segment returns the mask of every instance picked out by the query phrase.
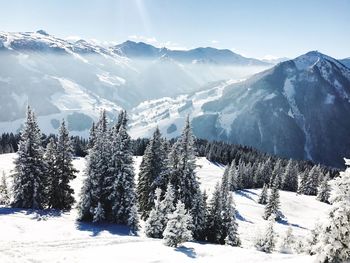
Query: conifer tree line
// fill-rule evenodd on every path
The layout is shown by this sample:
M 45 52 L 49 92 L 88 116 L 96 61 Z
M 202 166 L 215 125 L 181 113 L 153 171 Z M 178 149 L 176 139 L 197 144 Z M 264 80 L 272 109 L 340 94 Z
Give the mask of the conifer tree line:
M 13 153 L 17 152 L 18 148 L 18 145 L 21 137 L 20 133 L 15 134 L 11 133 L 3 133 L 0 138 L 0 154 L 9 153 Z M 74 153 L 74 156 L 81 157 L 85 157 L 87 154 L 87 150 L 88 140 L 84 138 L 77 136 L 71 136 L 70 138 Z M 46 148 L 46 147 L 52 137 L 56 142 L 58 140 L 57 135 L 53 134 L 46 135 L 42 133 L 41 132 L 40 138 L 42 147 Z

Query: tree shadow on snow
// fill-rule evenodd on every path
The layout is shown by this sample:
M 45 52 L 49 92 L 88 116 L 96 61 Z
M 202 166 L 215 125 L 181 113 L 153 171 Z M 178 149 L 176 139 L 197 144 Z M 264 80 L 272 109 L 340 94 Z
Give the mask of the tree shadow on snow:
M 302 229 L 308 229 L 297 224 L 289 223 L 287 219 L 288 218 L 283 218 L 277 221 L 277 222 L 283 225 L 295 227 Z
M 180 246 L 180 247 L 174 249 L 175 251 L 183 253 L 187 256 L 191 258 L 196 258 L 197 255 L 194 249 L 195 248 L 188 248 L 184 246 Z
M 256 194 L 254 193 L 253 193 L 247 190 L 239 190 L 235 191 L 235 193 L 241 196 L 251 200 L 255 202 L 255 200 L 248 194 Z
M 30 219 L 39 220 L 37 221 L 46 220 L 52 217 L 58 217 L 62 215 L 62 212 L 59 210 L 50 209 L 46 210 L 25 209 L 18 208 L 4 207 L 0 207 L 0 216 L 2 215 L 19 214 L 23 214 L 31 216 Z
M 236 219 L 238 219 L 238 220 L 253 224 L 254 224 L 252 221 L 248 220 L 240 214 L 238 210 L 236 210 L 235 213 Z
M 101 232 L 106 231 L 112 234 L 124 236 L 128 236 L 132 235 L 130 231 L 130 228 L 124 225 L 120 225 L 109 223 L 94 223 L 78 221 L 76 223 L 76 228 L 81 231 L 83 231 L 90 232 L 90 236 L 98 236 Z
M 244 189 L 245 190 L 241 190 L 252 195 L 258 196 L 258 194 L 250 190 Z

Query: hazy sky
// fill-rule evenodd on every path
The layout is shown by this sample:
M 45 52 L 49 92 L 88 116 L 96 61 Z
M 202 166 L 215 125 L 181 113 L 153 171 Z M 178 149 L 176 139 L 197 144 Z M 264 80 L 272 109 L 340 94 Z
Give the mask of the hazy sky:
M 208 0 L 0 0 L 1 7 L 0 24 L 0 31 L 35 31 L 39 29 L 44 29 L 49 33 L 60 37 L 77 36 L 87 39 L 96 39 L 103 41 L 123 42 L 128 39 L 148 42 L 157 46 L 166 46 L 170 48 L 191 48 L 201 46 L 211 46 L 219 48 L 227 48 L 246 56 L 261 58 L 265 56 L 286 57 L 292 58 L 310 50 L 316 50 L 338 58 L 350 57 L 350 0 Z

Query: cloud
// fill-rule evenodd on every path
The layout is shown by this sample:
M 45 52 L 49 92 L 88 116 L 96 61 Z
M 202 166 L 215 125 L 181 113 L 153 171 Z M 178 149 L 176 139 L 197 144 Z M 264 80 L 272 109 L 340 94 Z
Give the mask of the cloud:
M 221 43 L 217 40 L 211 40 L 212 45 L 213 44 L 216 44 Z

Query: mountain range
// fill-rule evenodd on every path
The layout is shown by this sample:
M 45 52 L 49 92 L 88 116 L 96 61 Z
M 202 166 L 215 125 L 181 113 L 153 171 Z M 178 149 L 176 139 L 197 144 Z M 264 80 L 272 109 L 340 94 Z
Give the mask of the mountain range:
M 107 47 L 83 40 L 70 41 L 54 37 L 42 30 L 35 32 L 22 32 L 16 33 L 0 32 L 0 132 L 18 132 L 22 124 L 26 105 L 31 103 L 39 117 L 40 126 L 45 133 L 56 133 L 61 118 L 66 118 L 72 135 L 88 136 L 88 130 L 102 108 L 106 109 L 112 122 L 123 107 L 129 111 L 130 133 L 134 138 L 150 136 L 157 125 L 166 137 L 178 137 L 187 114 L 191 116 L 194 131 L 197 137 L 252 146 L 263 151 L 289 158 L 306 159 L 337 167 L 343 167 L 343 157 L 350 156 L 350 80 L 349 59 L 337 60 L 314 50 L 291 60 L 282 59 L 271 63 L 251 58 L 246 58 L 229 50 L 221 50 L 208 47 L 182 51 L 156 47 L 140 42 L 127 41 L 121 44 Z
M 131 132 L 134 137 L 149 135 L 156 125 L 169 137 L 178 137 L 186 115 L 190 114 L 194 131 L 198 137 L 213 140 L 221 140 L 239 144 L 252 146 L 263 151 L 290 158 L 311 160 L 332 166 L 341 167 L 343 163 L 343 157 L 350 155 L 350 70 L 337 60 L 316 51 L 312 51 L 294 59 L 280 63 L 272 68 L 257 74 L 242 82 L 229 81 L 218 83 L 210 89 L 189 95 L 150 101 L 142 103 L 132 111 L 132 121 Z

